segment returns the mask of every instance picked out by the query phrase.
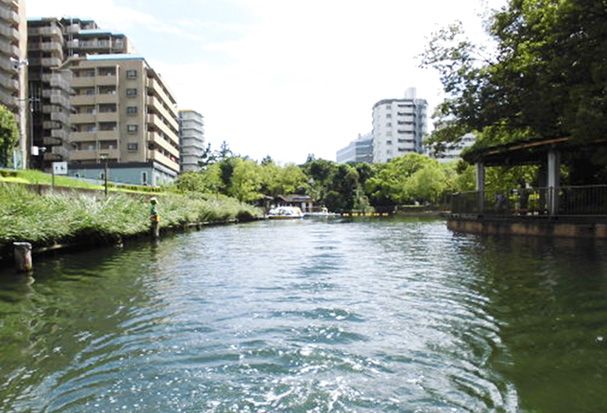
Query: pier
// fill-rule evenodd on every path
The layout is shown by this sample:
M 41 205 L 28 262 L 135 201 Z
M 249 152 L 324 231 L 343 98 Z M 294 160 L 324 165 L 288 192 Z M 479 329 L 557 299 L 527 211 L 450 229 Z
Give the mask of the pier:
M 607 239 L 607 185 L 601 184 L 561 186 L 561 159 L 569 160 L 573 156 L 590 158 L 595 151 L 605 147 L 607 141 L 598 141 L 580 144 L 568 138 L 559 138 L 521 142 L 476 150 L 467 154 L 465 160 L 476 165 L 476 190 L 454 194 L 451 199 L 451 212 L 448 216 L 448 228 L 457 232 L 497 235 L 546 236 Z M 538 184 L 536 187 L 523 185 L 519 187 L 498 191 L 485 189 L 485 168 L 492 166 L 513 166 L 539 164 Z

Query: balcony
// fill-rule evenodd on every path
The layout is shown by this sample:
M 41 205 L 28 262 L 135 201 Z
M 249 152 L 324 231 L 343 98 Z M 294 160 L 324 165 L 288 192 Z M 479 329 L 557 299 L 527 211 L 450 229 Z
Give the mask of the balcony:
M 94 123 L 96 122 L 96 115 L 92 113 L 79 113 L 75 114 L 71 114 L 69 119 L 71 124 Z
M 98 112 L 96 116 L 97 121 L 100 122 L 114 122 L 118 123 L 119 119 L 118 112 Z
M 20 55 L 18 47 L 13 45 L 9 43 L 4 40 L 0 39 L 0 52 L 4 53 L 6 55 L 17 57 Z
M 104 158 L 120 160 L 120 151 L 117 149 L 100 149 L 96 152 L 98 152 L 99 156 L 100 159 Z
M 43 129 L 52 129 L 56 127 L 57 125 L 57 123 L 53 121 L 43 121 L 42 125 Z
M 96 133 L 98 140 L 119 140 L 120 134 L 117 128 L 116 129 L 110 130 L 105 130 L 99 131 Z
M 98 160 L 98 152 L 95 150 L 72 150 L 70 154 L 70 160 L 75 161 L 89 160 L 96 161 Z
M 62 154 L 50 152 L 45 152 L 43 156 L 44 161 L 53 162 L 58 161 L 62 161 L 64 160 L 63 156 L 60 155 Z
M 17 91 L 19 88 L 19 82 L 16 80 L 2 74 L 0 74 L 0 85 L 1 85 L 6 89 Z
M 5 37 L 11 40 L 12 41 L 19 41 L 20 37 L 19 31 L 11 27 L 4 26 L 0 25 L 0 35 Z
M 1 90 L 0 91 L 0 103 L 1 103 L 10 108 L 16 108 L 18 104 L 18 100 L 15 97 L 8 94 Z
M 118 104 L 119 97 L 118 94 L 97 94 L 99 95 L 95 95 L 95 102 L 99 104 L 112 103 Z
M 59 156 L 62 160 L 69 160 L 70 158 L 70 152 L 66 147 L 62 145 L 60 145 L 52 147 L 52 154 L 55 155 Z
M 69 122 L 69 118 L 67 114 L 63 112 L 52 112 L 51 115 L 51 120 L 58 122 L 60 122 L 64 124 L 68 124 Z
M 99 76 L 95 76 L 95 84 L 101 86 L 110 86 L 108 85 L 117 86 L 118 84 L 118 77 L 115 75 L 97 75 Z
M 57 67 L 61 65 L 62 64 L 62 60 L 60 58 L 56 57 L 51 57 L 49 58 L 42 58 L 41 61 L 41 65 L 45 67 Z
M 70 25 L 65 28 L 66 32 L 70 34 L 74 34 L 79 33 L 81 28 L 79 24 L 73 24 L 71 25 Z
M 178 141 L 178 135 L 168 126 L 162 121 L 161 117 L 157 115 L 149 114 L 146 118 L 147 123 L 153 126 L 153 128 L 162 131 L 166 135 L 170 137 L 176 144 Z
M 178 158 L 179 156 L 179 149 L 173 146 L 166 140 L 165 140 L 163 136 L 158 133 L 152 132 L 147 132 L 147 139 L 149 143 L 154 143 L 154 144 L 168 152 L 172 155 Z
M 55 88 L 59 88 L 64 90 L 72 94 L 72 89 L 69 82 L 68 78 L 64 75 L 55 73 L 51 75 L 46 74 L 42 75 L 42 80 L 50 83 L 51 86 Z
M 90 40 L 88 41 L 79 41 L 77 48 L 88 50 L 105 49 L 109 49 L 111 46 L 111 42 L 108 40 Z
M 9 59 L 0 59 L 0 68 L 4 70 L 6 72 L 8 72 L 12 74 L 17 74 L 18 70 Z
M 70 137 L 70 141 L 75 142 L 93 142 L 97 140 L 97 133 L 95 132 L 71 132 Z
M 165 90 L 159 81 L 153 78 L 148 77 L 146 80 L 146 87 L 152 91 L 152 93 L 156 94 L 162 101 L 166 102 L 174 116 L 176 118 L 178 117 L 178 113 L 174 106 L 176 102 L 174 98 L 169 96 L 169 94 Z
M 52 137 L 47 136 L 43 137 L 43 144 L 46 146 L 53 146 L 62 145 L 63 141 L 62 139 L 56 137 Z
M 60 28 L 56 26 L 52 26 L 50 27 L 32 27 L 28 28 L 28 34 L 31 36 L 52 36 L 60 38 L 61 41 L 63 41 L 63 36 L 62 32 Z
M 149 159 L 152 160 L 156 161 L 171 169 L 176 172 L 179 172 L 180 170 L 179 164 L 168 157 L 164 155 L 157 150 L 152 150 L 150 151 L 149 152 Z
M 91 87 L 95 86 L 95 77 L 93 76 L 81 76 L 77 77 L 73 77 L 71 82 L 71 86 L 74 88 L 85 87 Z
M 146 101 L 147 105 L 151 106 L 155 111 L 161 114 L 164 120 L 168 122 L 170 126 L 172 126 L 175 131 L 179 131 L 179 124 L 177 120 L 174 116 L 172 112 L 162 105 L 161 101 L 157 98 L 152 96 L 148 96 Z
M 39 43 L 39 49 L 42 51 L 50 52 L 54 52 L 61 55 L 63 58 L 63 48 L 60 42 L 44 42 L 43 43 Z
M 51 132 L 51 136 L 55 138 L 61 139 L 65 141 L 67 141 L 69 136 L 66 130 L 61 128 L 56 128 L 58 129 L 52 129 Z
M 70 103 L 72 106 L 93 105 L 96 103 L 95 95 L 93 94 L 91 95 L 79 95 L 71 96 L 70 99 Z
M 18 13 L 12 10 L 7 9 L 2 7 L 1 9 L 0 7 L 0 19 L 7 21 L 9 21 L 15 23 L 19 23 L 20 19 Z
M 69 98 L 66 97 L 60 94 L 53 94 L 50 96 L 50 100 L 52 104 L 60 105 L 64 107 L 65 108 L 69 108 L 71 107 Z

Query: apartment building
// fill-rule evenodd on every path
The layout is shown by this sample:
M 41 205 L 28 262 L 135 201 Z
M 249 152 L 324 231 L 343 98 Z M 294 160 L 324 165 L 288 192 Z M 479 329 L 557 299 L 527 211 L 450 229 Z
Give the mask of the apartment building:
M 72 76 L 71 86 L 74 93 L 69 100 L 73 112 L 68 116 L 71 127 L 70 140 L 69 175 L 93 179 L 103 179 L 105 164 L 109 167 L 108 179 L 115 182 L 146 185 L 159 185 L 172 181 L 180 171 L 179 130 L 178 114 L 174 97 L 156 71 L 140 56 L 124 54 L 110 55 L 103 54 L 83 57 L 71 57 L 62 68 L 71 70 Z
M 373 160 L 373 136 L 371 132 L 364 135 L 359 135 L 357 139 L 353 141 L 347 146 L 337 151 L 336 156 L 337 163 L 360 162 L 364 162 L 371 163 Z
M 32 164 L 41 169 L 48 169 L 51 161 L 69 160 L 70 147 L 68 138 L 70 130 L 69 119 L 71 111 L 70 103 L 71 87 L 71 73 L 62 66 L 68 58 L 87 55 L 126 53 L 133 51 L 130 43 L 124 34 L 101 30 L 94 21 L 75 18 L 61 18 L 30 19 L 27 23 L 29 39 L 27 45 L 29 65 L 29 83 L 30 93 L 33 99 L 33 144 L 40 148 L 40 154 Z
M 405 93 L 404 99 L 387 99 L 378 101 L 373 107 L 373 163 L 383 163 L 410 152 L 423 153 L 422 139 L 427 129 L 427 100 L 416 98 L 416 92 L 414 88 L 410 88 Z
M 16 114 L 20 129 L 20 145 L 17 157 L 19 163 L 27 158 L 27 150 L 29 146 L 27 140 L 27 112 L 25 107 L 27 103 L 27 70 L 25 69 L 26 61 L 27 30 L 25 12 L 25 5 L 23 0 L 0 0 L 0 103 Z
M 472 146 L 475 142 L 475 135 L 472 133 L 468 133 L 463 135 L 459 141 L 455 144 L 449 145 L 445 149 L 441 151 L 437 151 L 431 147 L 427 148 L 427 154 L 432 157 L 443 163 L 449 162 L 461 159 L 461 153 L 466 149 Z
M 204 152 L 204 119 L 201 114 L 193 110 L 179 110 L 180 130 L 180 144 L 181 152 L 180 156 L 181 166 L 181 172 L 198 171 L 200 168 L 199 162 Z

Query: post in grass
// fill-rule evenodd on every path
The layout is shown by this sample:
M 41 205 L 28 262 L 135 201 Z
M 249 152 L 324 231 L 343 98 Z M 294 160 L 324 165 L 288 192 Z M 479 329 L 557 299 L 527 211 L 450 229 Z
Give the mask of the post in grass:
M 14 255 L 16 268 L 17 272 L 22 273 L 30 273 L 33 271 L 32 254 L 32 245 L 27 242 L 13 242 L 14 250 Z

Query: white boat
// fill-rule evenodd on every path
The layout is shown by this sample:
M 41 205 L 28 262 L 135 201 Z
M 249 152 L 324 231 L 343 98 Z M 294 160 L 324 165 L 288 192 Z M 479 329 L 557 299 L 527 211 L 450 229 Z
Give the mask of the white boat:
M 303 218 L 303 213 L 299 207 L 281 206 L 270 210 L 267 216 L 270 219 L 296 219 Z
M 340 215 L 338 214 L 329 212 L 327 208 L 324 207 L 319 210 L 311 212 L 305 212 L 304 214 L 304 218 L 318 218 L 335 217 Z

